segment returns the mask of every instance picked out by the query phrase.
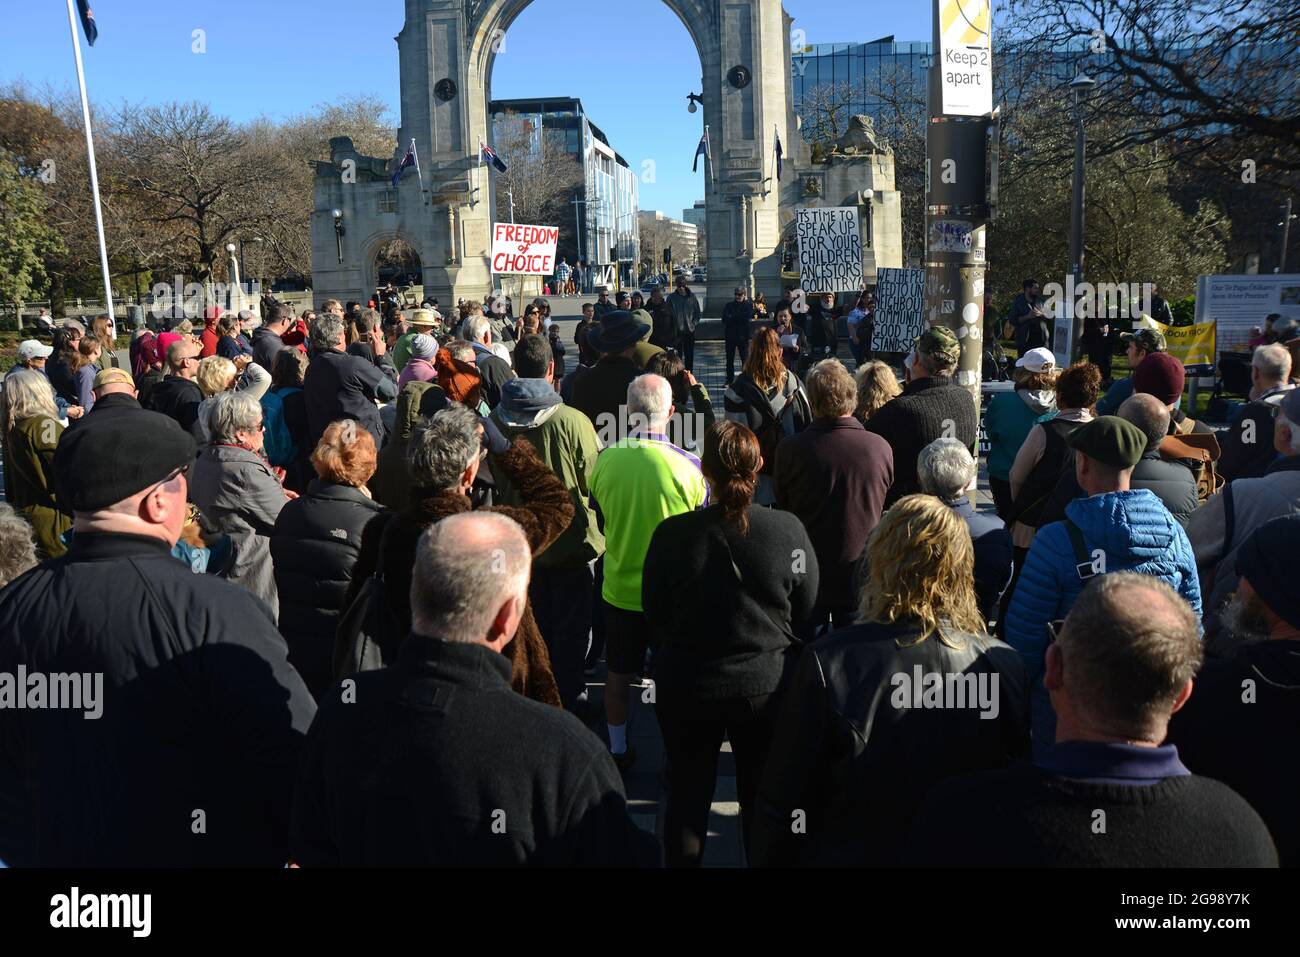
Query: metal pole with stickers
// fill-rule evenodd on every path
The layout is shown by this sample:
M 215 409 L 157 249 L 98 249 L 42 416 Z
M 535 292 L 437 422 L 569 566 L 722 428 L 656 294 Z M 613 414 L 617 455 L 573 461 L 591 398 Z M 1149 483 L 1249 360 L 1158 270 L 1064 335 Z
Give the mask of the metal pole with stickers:
M 956 381 L 970 391 L 978 406 L 984 345 L 984 296 L 986 261 L 986 224 L 994 209 L 988 173 L 988 131 L 995 122 L 992 103 L 991 0 L 934 0 L 933 54 L 929 72 L 926 165 L 925 325 L 952 328 L 962 346 Z

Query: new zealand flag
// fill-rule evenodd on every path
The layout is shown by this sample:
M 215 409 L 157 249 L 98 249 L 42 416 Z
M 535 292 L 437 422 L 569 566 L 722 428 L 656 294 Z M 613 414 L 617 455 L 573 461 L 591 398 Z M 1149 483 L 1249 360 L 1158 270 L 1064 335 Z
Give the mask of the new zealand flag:
M 92 9 L 89 4 L 89 0 L 77 0 L 77 4 L 83 26 L 87 39 L 89 45 L 93 47 L 96 41 L 98 34 L 97 26 Z
M 482 158 L 487 160 L 495 169 L 502 173 L 507 171 L 507 165 L 494 150 L 490 146 L 480 143 Z

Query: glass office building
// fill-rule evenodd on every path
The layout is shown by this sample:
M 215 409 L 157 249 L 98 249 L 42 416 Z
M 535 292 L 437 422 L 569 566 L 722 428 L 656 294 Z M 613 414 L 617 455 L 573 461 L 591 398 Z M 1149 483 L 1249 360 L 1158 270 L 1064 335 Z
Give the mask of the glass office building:
M 891 38 L 871 43 L 838 43 L 810 45 L 792 51 L 791 68 L 794 99 L 797 106 L 806 102 L 807 94 L 817 87 L 846 85 L 852 92 L 848 113 L 878 117 L 883 110 L 882 96 L 892 85 L 914 80 L 922 94 L 932 46 L 927 42 L 895 42 Z M 810 129 L 811 117 L 803 114 L 804 129 Z
M 559 224 L 561 232 L 557 252 L 571 263 L 576 259 L 589 263 L 587 287 L 601 282 L 613 285 L 617 273 L 626 285 L 633 279 L 639 251 L 638 210 L 640 182 L 625 159 L 613 149 L 604 133 L 587 115 L 579 98 L 535 99 L 494 100 L 488 105 L 495 135 L 506 133 L 509 124 L 524 123 L 532 134 L 533 147 L 540 151 L 544 136 L 582 164 L 582 184 L 569 207 L 569 213 Z

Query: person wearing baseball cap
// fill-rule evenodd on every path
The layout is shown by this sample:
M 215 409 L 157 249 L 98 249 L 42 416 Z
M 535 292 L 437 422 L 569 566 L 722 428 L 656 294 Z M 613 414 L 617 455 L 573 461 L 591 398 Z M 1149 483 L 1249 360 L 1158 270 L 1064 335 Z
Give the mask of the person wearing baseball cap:
M 92 423 L 98 426 L 112 419 L 131 416 L 142 411 L 133 377 L 127 370 L 119 368 L 108 368 L 96 374 L 91 387 L 96 401 L 90 411 L 69 425 L 70 431 L 80 428 Z
M 1018 453 L 1036 422 L 1056 410 L 1056 381 L 1058 373 L 1054 355 L 1050 350 L 1040 347 L 1028 351 L 1016 361 L 1012 375 L 1015 383 L 1015 391 L 997 393 L 990 400 L 985 412 L 983 424 L 989 447 L 986 461 L 989 484 L 998 515 L 1005 521 L 1010 520 L 1014 505 L 1011 482 L 1011 471 Z
M 1300 515 L 1291 515 L 1264 523 L 1245 539 L 1235 558 L 1236 593 L 1219 614 L 1224 626 L 1221 642 L 1206 641 L 1210 655 L 1195 681 L 1195 692 L 1169 725 L 1169 738 L 1189 766 L 1239 792 L 1262 817 L 1272 835 L 1282 867 L 1300 867 L 1300 820 L 1294 812 L 1300 800 L 1300 763 L 1278 759 L 1279 737 L 1300 723 L 1300 697 L 1294 690 L 1300 683 L 1300 589 L 1295 588 L 1295 546 L 1300 537 Z
M 17 364 L 14 369 L 25 368 L 43 371 L 45 369 L 46 361 L 54 351 L 53 347 L 45 345 L 37 340 L 31 339 L 22 341 L 18 346 L 17 355 Z
M 95 675 L 95 693 L 82 701 L 87 720 L 24 717 L 12 709 L 0 709 L 0 760 L 16 771 L 0 782 L 8 819 L 0 833 L 0 855 L 12 865 L 109 867 L 280 866 L 286 861 L 291 793 L 307 728 L 316 712 L 313 700 L 289 660 L 269 609 L 248 592 L 213 575 L 198 574 L 172 554 L 189 516 L 187 471 L 195 462 L 195 440 L 165 415 L 142 411 L 65 434 L 53 459 L 62 505 L 75 515 L 68 553 L 40 564 L 0 592 L 0 672 L 13 673 L 21 662 L 29 671 Z M 220 834 L 194 834 L 177 820 L 202 807 Z M 36 749 L 46 757 L 37 763 L 19 757 Z
M 1188 536 L 1153 491 L 1131 488 L 1131 476 L 1148 445 L 1147 435 L 1134 424 L 1115 416 L 1104 416 L 1079 426 L 1065 440 L 1074 453 L 1076 478 L 1085 495 L 1068 503 L 1065 520 L 1042 525 L 1034 538 L 1009 606 L 1004 627 L 1005 640 L 1021 654 L 1034 687 L 1032 730 L 1035 753 L 1042 754 L 1054 741 L 1055 717 L 1042 682 L 1049 623 L 1064 619 L 1087 582 L 1099 575 L 1123 570 L 1157 577 L 1173 587 L 1200 618 L 1202 607 L 1196 560 Z
M 1273 428 L 1272 443 L 1279 457 L 1261 478 L 1240 478 L 1230 482 L 1217 494 L 1211 496 L 1192 515 L 1188 524 L 1188 533 L 1202 568 L 1202 579 L 1209 587 L 1207 633 L 1215 638 L 1221 625 L 1214 616 L 1235 590 L 1237 579 L 1235 560 L 1238 550 L 1254 530 L 1271 520 L 1300 512 L 1300 389 L 1288 391 L 1278 406 Z M 1267 435 L 1259 435 L 1258 441 L 1267 442 Z
M 1167 352 L 1167 344 L 1163 334 L 1154 329 L 1143 327 L 1136 327 L 1133 332 L 1121 333 L 1118 339 L 1125 344 L 1130 370 L 1135 371 L 1148 355 Z M 1132 377 L 1113 381 L 1103 397 L 1097 403 L 1097 415 L 1115 415 L 1119 407 L 1134 391 L 1134 382 Z
M 920 493 L 921 489 L 917 469 L 917 457 L 925 447 L 938 438 L 955 438 L 974 451 L 978 438 L 978 424 L 975 405 L 970 392 L 955 383 L 954 376 L 960 355 L 960 341 L 952 330 L 944 326 L 932 326 L 916 338 L 909 381 L 900 395 L 884 405 L 866 424 L 866 428 L 886 439 L 893 452 L 894 479 L 886 500 L 886 508 L 905 495 Z

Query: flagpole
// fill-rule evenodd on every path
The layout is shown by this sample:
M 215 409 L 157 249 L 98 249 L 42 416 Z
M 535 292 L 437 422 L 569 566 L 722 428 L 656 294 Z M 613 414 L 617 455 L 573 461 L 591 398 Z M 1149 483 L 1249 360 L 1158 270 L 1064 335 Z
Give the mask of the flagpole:
M 105 291 L 106 308 L 112 334 L 116 338 L 115 310 L 112 295 L 110 271 L 106 245 L 90 114 L 81 52 L 79 42 L 77 19 L 72 0 L 66 0 L 80 94 L 88 155 L 89 172 L 100 252 L 102 275 Z

